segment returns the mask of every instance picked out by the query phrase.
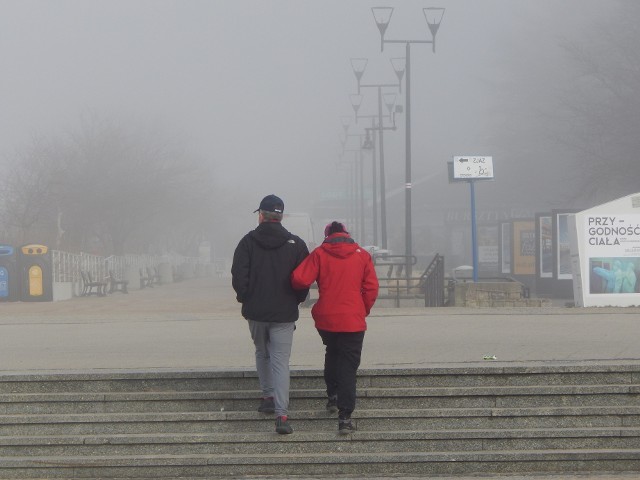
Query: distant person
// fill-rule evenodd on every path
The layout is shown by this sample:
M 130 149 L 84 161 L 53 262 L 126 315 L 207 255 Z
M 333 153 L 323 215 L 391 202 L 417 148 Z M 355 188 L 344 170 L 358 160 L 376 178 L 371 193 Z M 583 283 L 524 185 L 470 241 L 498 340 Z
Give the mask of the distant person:
M 289 365 L 295 322 L 299 316 L 298 305 L 306 299 L 309 290 L 294 290 L 290 283 L 290 274 L 309 254 L 305 242 L 285 229 L 281 224 L 284 208 L 284 202 L 273 194 L 263 198 L 258 209 L 258 226 L 241 239 L 234 253 L 232 268 L 232 285 L 242 306 L 242 315 L 247 320 L 255 347 L 256 367 L 262 392 L 259 413 L 276 413 L 276 433 L 289 434 L 294 431 L 288 420 L 289 393 L 290 381 Z
M 352 239 L 342 223 L 335 221 L 325 227 L 325 241 L 309 255 L 292 273 L 292 286 L 304 292 L 316 281 L 318 285 L 319 299 L 312 309 L 312 315 L 317 329 L 326 348 L 324 370 L 324 376 L 328 398 L 326 408 L 331 413 L 338 413 L 339 420 L 338 427 L 339 433 L 347 434 L 357 430 L 351 419 L 356 403 L 356 384 L 357 370 L 360 364 L 364 337 L 367 326 L 365 318 L 369 313 L 377 297 L 379 285 L 372 259 L 369 253 Z

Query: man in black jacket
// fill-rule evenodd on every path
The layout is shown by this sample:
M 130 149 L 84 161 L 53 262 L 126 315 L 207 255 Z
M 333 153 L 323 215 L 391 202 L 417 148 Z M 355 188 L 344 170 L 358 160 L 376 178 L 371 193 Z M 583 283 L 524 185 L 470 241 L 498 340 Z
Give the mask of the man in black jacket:
M 262 198 L 259 208 L 254 212 L 259 212 L 259 225 L 241 239 L 234 253 L 232 269 L 232 283 L 238 302 L 242 303 L 242 316 L 248 320 L 250 332 L 255 346 L 256 366 L 263 396 L 258 411 L 265 413 L 276 413 L 276 432 L 289 435 L 293 430 L 288 421 L 289 387 L 290 382 L 289 365 L 295 322 L 299 317 L 298 305 L 306 299 L 309 290 L 297 291 L 292 288 L 290 282 L 291 273 L 309 253 L 304 241 L 286 230 L 281 224 L 284 208 L 284 202 L 274 194 Z

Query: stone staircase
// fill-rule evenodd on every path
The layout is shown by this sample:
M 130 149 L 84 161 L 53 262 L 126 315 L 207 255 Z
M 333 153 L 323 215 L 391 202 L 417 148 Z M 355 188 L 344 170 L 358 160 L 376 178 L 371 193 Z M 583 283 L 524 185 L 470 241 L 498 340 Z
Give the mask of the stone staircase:
M 362 370 L 359 375 L 359 404 L 354 417 L 359 431 L 347 436 L 337 435 L 337 420 L 324 411 L 325 399 L 321 371 L 297 371 L 292 373 L 291 422 L 295 430 L 293 435 L 275 435 L 273 417 L 257 413 L 257 380 L 254 372 L 161 372 L 75 373 L 35 375 L 0 375 L 0 478 L 203 478 L 271 476 L 290 478 L 297 476 L 342 477 L 409 476 L 591 472 L 640 472 L 640 364 L 636 365 L 492 366 L 457 368 Z

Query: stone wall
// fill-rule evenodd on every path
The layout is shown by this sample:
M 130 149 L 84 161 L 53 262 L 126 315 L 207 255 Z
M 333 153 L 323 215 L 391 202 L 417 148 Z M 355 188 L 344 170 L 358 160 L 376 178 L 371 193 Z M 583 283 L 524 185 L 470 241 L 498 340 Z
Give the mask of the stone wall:
M 522 284 L 515 282 L 463 282 L 455 284 L 454 295 L 454 306 L 479 307 L 521 307 L 525 306 L 536 307 L 551 306 L 551 301 L 547 299 L 535 298 L 524 298 Z

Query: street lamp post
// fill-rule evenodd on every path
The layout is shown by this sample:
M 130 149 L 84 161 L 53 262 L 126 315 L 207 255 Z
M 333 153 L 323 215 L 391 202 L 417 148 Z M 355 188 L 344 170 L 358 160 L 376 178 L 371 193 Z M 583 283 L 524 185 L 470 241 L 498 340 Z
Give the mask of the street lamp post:
M 372 120 L 371 127 L 365 127 L 366 136 L 365 140 L 361 142 L 361 149 L 372 151 L 372 215 L 373 245 L 378 245 L 378 238 L 377 236 L 378 228 L 377 217 L 378 219 L 377 204 L 378 195 L 377 190 L 378 185 L 376 167 L 376 133 L 380 131 L 380 136 L 384 130 L 396 130 L 395 121 L 395 116 L 392 126 L 384 126 L 380 128 L 376 120 L 380 115 L 356 115 L 356 119 L 369 118 Z M 380 153 L 381 193 L 381 197 L 382 242 L 382 248 L 387 248 L 386 231 L 386 196 L 382 194 L 385 190 L 384 155 Z M 390 112 L 389 117 L 392 117 L 391 112 L 395 104 L 395 93 L 391 102 L 387 101 L 387 106 Z
M 345 217 L 348 224 L 354 216 L 354 197 L 355 193 L 353 189 L 353 162 L 342 161 L 342 155 L 340 155 L 340 161 L 336 162 L 336 170 L 339 172 L 342 166 L 344 171 L 346 166 L 346 171 L 347 177 L 345 182 L 346 188 L 346 202 L 345 209 L 346 213 Z
M 355 210 L 354 211 L 353 225 L 356 230 L 356 237 L 364 241 L 365 224 L 364 201 L 363 146 L 363 140 L 364 134 L 346 134 L 342 143 L 343 148 L 342 152 L 354 152 L 356 155 L 353 162 L 355 170 L 353 181 L 354 201 Z M 346 149 L 346 144 L 349 137 L 358 137 L 358 148 Z
M 358 95 L 351 95 L 352 105 L 354 109 L 356 117 L 356 123 L 358 118 L 363 118 L 357 114 L 362 100 L 361 88 L 377 88 L 378 114 L 370 117 L 377 118 L 378 140 L 379 144 L 378 147 L 380 166 L 380 199 L 381 221 L 381 247 L 387 250 L 386 202 L 386 180 L 384 158 L 384 130 L 395 130 L 395 115 L 392 127 L 385 127 L 383 121 L 382 107 L 383 101 L 383 96 L 382 89 L 391 87 L 396 88 L 401 92 L 401 81 L 404 74 L 404 69 L 399 62 L 395 62 L 396 59 L 392 59 L 392 64 L 398 78 L 398 83 L 361 84 L 361 80 L 368 62 L 367 58 L 352 58 L 351 63 L 354 74 L 357 80 L 358 91 Z M 392 117 L 392 111 L 395 105 L 395 94 L 384 94 L 384 101 L 389 111 L 389 117 Z M 374 243 L 377 244 L 377 224 L 374 228 Z M 374 205 L 377 200 L 376 196 L 374 196 Z
M 411 259 L 412 255 L 411 195 L 412 182 L 411 177 L 411 104 L 410 100 L 411 84 L 410 48 L 412 43 L 423 44 L 432 44 L 432 50 L 435 54 L 435 38 L 444 14 L 445 9 L 433 7 L 424 8 L 423 12 L 431 34 L 431 40 L 415 40 L 385 39 L 385 34 L 393 12 L 393 7 L 372 7 L 372 12 L 381 37 L 381 51 L 383 51 L 385 43 L 405 44 L 405 70 L 406 74 L 405 101 L 406 116 L 405 157 L 405 238 L 406 272 L 407 280 L 411 275 L 412 263 Z
M 375 145 L 376 141 L 376 133 L 377 129 L 373 128 L 374 122 L 372 118 L 372 127 L 365 129 L 366 133 L 366 137 L 361 147 L 366 150 L 370 150 L 372 154 L 371 160 L 372 162 L 372 229 L 373 233 L 372 240 L 372 245 L 378 245 L 378 238 L 377 234 L 378 230 L 378 221 L 377 200 L 378 196 L 377 187 L 376 149 Z

